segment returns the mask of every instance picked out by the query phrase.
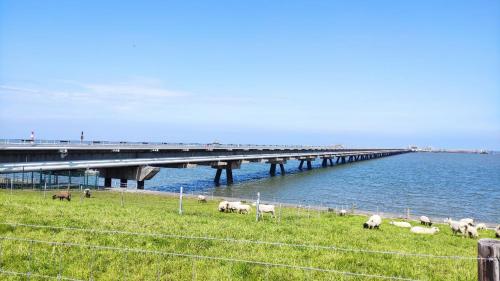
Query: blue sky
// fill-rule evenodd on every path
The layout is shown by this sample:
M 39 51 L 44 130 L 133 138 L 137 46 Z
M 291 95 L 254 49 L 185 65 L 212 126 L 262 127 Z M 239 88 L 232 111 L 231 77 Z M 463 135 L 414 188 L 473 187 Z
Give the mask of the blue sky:
M 78 139 L 80 131 L 85 131 L 86 139 L 191 142 L 209 142 L 216 139 L 224 143 L 323 144 L 342 144 L 352 147 L 398 147 L 412 144 L 438 147 L 500 149 L 500 1 L 145 1 L 5 1 L 0 1 L 0 138 L 26 138 L 33 129 L 39 139 Z

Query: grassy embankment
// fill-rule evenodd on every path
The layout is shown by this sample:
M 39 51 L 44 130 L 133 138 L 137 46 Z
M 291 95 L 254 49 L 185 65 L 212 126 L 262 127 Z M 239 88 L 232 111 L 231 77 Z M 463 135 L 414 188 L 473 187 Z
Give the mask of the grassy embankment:
M 139 194 L 125 194 L 124 207 L 121 206 L 121 193 L 93 192 L 94 198 L 80 200 L 79 193 L 74 192 L 72 202 L 52 200 L 49 192 L 45 199 L 42 192 L 16 191 L 11 195 L 9 191 L 0 190 L 0 236 L 116 247 L 179 253 L 310 267 L 358 273 L 398 277 L 422 280 L 476 280 L 476 260 L 448 259 L 336 250 L 282 245 L 271 245 L 241 242 L 199 239 L 184 239 L 171 237 L 138 235 L 138 232 L 282 242 L 297 244 L 336 246 L 344 248 L 390 251 L 436 255 L 475 257 L 477 240 L 452 236 L 448 226 L 440 226 L 441 232 L 433 236 L 419 236 L 384 222 L 380 230 L 366 230 L 361 227 L 367 217 L 359 216 L 340 217 L 330 213 L 308 212 L 294 208 L 282 208 L 281 221 L 267 217 L 263 221 L 255 222 L 255 210 L 249 215 L 222 213 L 217 211 L 217 201 L 210 201 L 205 204 L 199 203 L 194 199 L 184 199 L 184 215 L 178 215 L 178 199 L 174 197 Z M 6 271 L 31 272 L 44 275 L 68 277 L 85 280 L 158 280 L 384 280 L 359 276 L 347 276 L 343 274 L 238 262 L 121 251 L 117 249 L 94 249 L 77 246 L 65 246 L 0 239 L 1 244 L 0 257 L 1 269 Z M 14 223 L 134 232 L 117 234 L 9 225 L 4 223 Z M 24 280 L 27 278 L 2 274 L 0 280 Z M 481 237 L 493 237 L 493 231 L 481 232 Z M 43 280 L 31 277 L 30 280 Z

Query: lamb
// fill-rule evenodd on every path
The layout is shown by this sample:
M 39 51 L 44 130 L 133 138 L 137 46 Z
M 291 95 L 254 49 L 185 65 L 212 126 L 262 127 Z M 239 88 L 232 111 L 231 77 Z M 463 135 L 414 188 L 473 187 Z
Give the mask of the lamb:
M 500 238 L 500 225 L 498 225 L 495 230 L 495 234 L 496 238 Z
M 467 223 L 465 226 L 466 234 L 471 238 L 478 238 L 479 235 L 477 231 L 476 227 L 468 225 Z
M 392 221 L 391 220 L 390 224 L 398 227 L 409 228 L 411 228 L 412 227 L 410 223 L 406 222 Z
M 227 201 L 223 201 L 221 202 L 220 202 L 218 207 L 218 211 L 222 212 L 226 211 L 227 206 L 228 202 Z
M 466 231 L 465 232 L 465 227 L 467 224 L 463 222 L 457 221 L 452 220 L 451 218 L 448 218 L 444 221 L 449 224 L 453 233 L 454 234 L 461 233 L 459 234 L 465 235 Z
M 368 220 L 368 221 L 363 224 L 364 229 L 365 228 L 372 229 L 374 228 L 379 229 L 379 227 L 382 222 L 382 220 L 380 216 L 378 215 L 372 215 Z
M 343 209 L 341 209 L 339 213 L 340 216 L 346 216 L 347 214 L 347 210 Z
M 247 214 L 249 213 L 251 209 L 250 205 L 242 204 L 241 204 L 237 206 L 237 209 L 240 214 Z
M 199 203 L 206 203 L 207 201 L 206 196 L 202 195 L 198 195 L 197 199 Z
M 84 195 L 86 198 L 90 198 L 91 197 L 91 193 L 90 189 L 86 188 L 85 190 L 84 188 Z
M 52 200 L 53 199 L 59 198 L 62 202 L 62 200 L 67 199 L 69 201 L 71 200 L 71 196 L 70 192 L 66 191 L 62 191 L 64 192 L 59 192 L 59 193 L 52 196 Z
M 275 207 L 274 205 L 260 204 L 259 205 L 258 212 L 261 213 L 271 213 L 271 215 L 274 219 L 275 215 Z
M 463 223 L 467 224 L 471 226 L 474 226 L 474 222 L 473 219 L 469 218 L 463 218 L 465 219 L 461 219 L 460 222 Z
M 409 230 L 413 233 L 420 234 L 428 234 L 433 235 L 438 232 L 439 232 L 439 228 L 435 227 L 428 228 L 417 226 L 413 227 Z
M 476 229 L 479 230 L 486 230 L 486 224 L 482 223 L 480 223 L 476 225 Z
M 424 225 L 428 226 L 432 226 L 432 221 L 426 216 L 421 216 L 420 219 L 421 224 Z

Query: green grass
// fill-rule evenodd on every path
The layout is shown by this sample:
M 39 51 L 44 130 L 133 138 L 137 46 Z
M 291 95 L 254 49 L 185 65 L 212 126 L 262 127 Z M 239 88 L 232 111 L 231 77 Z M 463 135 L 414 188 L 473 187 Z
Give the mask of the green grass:
M 155 233 L 283 242 L 297 244 L 336 246 L 344 248 L 392 251 L 438 255 L 476 257 L 477 241 L 452 235 L 449 227 L 441 224 L 439 233 L 433 236 L 416 235 L 388 224 L 388 220 L 384 220 L 380 230 L 366 230 L 361 227 L 367 217 L 359 216 L 340 217 L 331 213 L 283 208 L 280 221 L 266 217 L 260 222 L 255 222 L 255 210 L 249 215 L 218 213 L 216 200 L 203 204 L 193 199 L 185 199 L 183 216 L 178 214 L 178 198 L 154 195 L 125 193 L 123 208 L 121 204 L 121 194 L 112 192 L 93 192 L 93 198 L 80 200 L 79 193 L 74 192 L 72 202 L 52 200 L 49 191 L 44 199 L 43 192 L 23 191 L 1 191 L 0 193 L 0 223 L 15 223 L 148 233 Z M 281 246 L 198 239 L 185 239 L 127 234 L 113 234 L 45 228 L 38 228 L 0 224 L 0 236 L 125 248 L 179 253 L 310 267 L 357 273 L 389 276 L 423 280 L 475 280 L 477 275 L 477 261 L 392 255 L 300 247 Z M 52 245 L 2 239 L 1 243 L 0 262 L 2 270 L 33 273 L 87 280 L 92 276 L 96 280 L 383 280 L 358 276 L 347 276 L 339 273 L 323 272 L 236 262 L 121 251 L 114 249 L 93 249 L 84 247 Z M 0 280 L 25 280 L 25 277 L 0 274 Z M 495 236 L 493 231 L 480 232 L 482 238 Z M 29 280 L 43 280 L 32 276 Z

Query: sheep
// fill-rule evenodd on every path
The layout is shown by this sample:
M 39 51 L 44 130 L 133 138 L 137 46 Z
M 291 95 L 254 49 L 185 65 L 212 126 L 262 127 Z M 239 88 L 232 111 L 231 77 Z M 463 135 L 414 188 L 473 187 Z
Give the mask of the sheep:
M 486 224 L 482 223 L 480 223 L 476 225 L 476 229 L 479 230 L 486 230 Z
M 410 223 L 406 222 L 392 221 L 391 220 L 390 224 L 395 226 L 397 227 L 410 228 L 412 227 Z
M 227 202 L 227 205 L 225 210 L 227 211 L 225 212 L 234 212 L 238 210 L 239 205 L 241 205 L 241 202 L 239 201 L 235 201 L 231 202 Z
M 469 218 L 463 218 L 465 219 L 461 219 L 460 222 L 467 224 L 471 226 L 474 226 L 474 222 L 473 219 Z
M 496 238 L 500 238 L 500 225 L 498 225 L 495 230 L 495 234 Z
M 479 235 L 477 231 L 476 227 L 466 224 L 465 226 L 466 234 L 468 236 L 471 238 L 478 238 Z
M 59 193 L 52 196 L 52 200 L 53 199 L 59 198 L 62 202 L 62 200 L 67 199 L 69 201 L 71 201 L 71 196 L 70 192 L 66 191 L 62 191 L 64 192 L 59 192 Z
M 242 204 L 241 204 L 237 206 L 237 209 L 240 214 L 244 214 L 243 213 L 247 214 L 249 213 L 251 209 L 250 205 Z
M 372 215 L 368 220 L 368 221 L 363 224 L 363 227 L 366 228 L 370 229 L 374 228 L 379 229 L 379 227 L 382 222 L 382 220 L 380 216 L 378 215 Z
M 88 198 L 92 197 L 91 196 L 91 192 L 90 189 L 87 188 L 83 190 L 85 191 L 83 192 L 85 197 Z
M 417 226 L 413 227 L 409 230 L 413 233 L 420 234 L 428 234 L 433 235 L 438 232 L 439 232 L 439 228 L 435 227 L 428 228 Z
M 271 213 L 271 215 L 274 219 L 275 215 L 275 207 L 274 205 L 260 204 L 259 205 L 258 212 L 261 213 Z
M 218 210 L 218 211 L 222 212 L 226 211 L 227 206 L 228 202 L 226 201 L 222 201 L 219 203 Z
M 424 225 L 428 226 L 432 226 L 432 221 L 426 216 L 421 216 L 420 219 L 421 224 Z
M 346 216 L 347 214 L 347 210 L 343 209 L 341 209 L 339 213 L 340 216 Z
M 198 195 L 197 198 L 198 202 L 201 203 L 207 203 L 207 199 L 206 196 L 202 195 Z
M 465 232 L 465 227 L 467 224 L 463 222 L 457 221 L 452 220 L 451 218 L 448 218 L 444 221 L 449 224 L 451 229 L 453 233 L 454 234 L 461 233 L 459 234 L 465 235 L 466 231 Z

